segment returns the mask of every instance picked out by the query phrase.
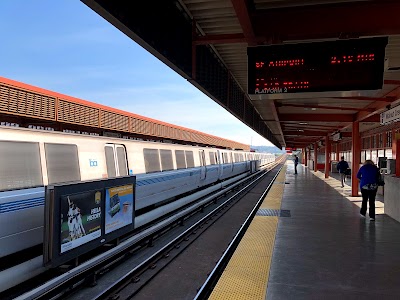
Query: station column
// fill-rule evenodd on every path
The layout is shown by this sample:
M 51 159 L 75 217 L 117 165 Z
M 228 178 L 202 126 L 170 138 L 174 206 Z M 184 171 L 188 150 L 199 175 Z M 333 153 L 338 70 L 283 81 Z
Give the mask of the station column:
M 361 149 L 359 131 L 359 121 L 354 121 L 352 125 L 352 156 L 351 177 L 351 185 L 352 189 L 351 196 L 358 196 L 358 181 L 356 177 L 357 172 L 358 172 L 360 161 L 360 157 Z
M 325 178 L 329 178 L 330 166 L 330 159 L 331 147 L 330 142 L 328 134 L 325 138 Z
M 314 171 L 317 172 L 317 166 L 318 150 L 318 145 L 316 141 L 314 144 Z
M 340 145 L 338 141 L 336 144 L 336 161 L 340 161 L 340 155 L 339 150 L 340 152 Z
M 306 146 L 304 149 L 304 166 L 307 166 L 308 164 L 308 151 Z
M 395 159 L 396 163 L 395 170 L 395 175 L 398 177 L 400 177 L 400 134 L 393 130 L 392 133 L 392 157 Z

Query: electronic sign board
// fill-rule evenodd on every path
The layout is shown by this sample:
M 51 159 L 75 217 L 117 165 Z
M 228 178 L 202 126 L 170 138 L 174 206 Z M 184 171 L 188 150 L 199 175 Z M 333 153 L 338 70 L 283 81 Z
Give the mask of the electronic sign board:
M 385 49 L 388 42 L 388 37 L 379 37 L 377 38 L 369 38 L 333 41 L 313 43 L 290 44 L 252 47 L 248 47 L 248 94 L 269 94 L 337 91 L 366 90 L 381 89 L 383 84 Z

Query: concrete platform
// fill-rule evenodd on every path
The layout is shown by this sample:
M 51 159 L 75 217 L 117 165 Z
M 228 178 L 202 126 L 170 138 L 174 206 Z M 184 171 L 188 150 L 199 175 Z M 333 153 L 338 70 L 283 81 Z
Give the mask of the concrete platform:
M 375 222 L 359 217 L 360 197 L 350 197 L 350 187 L 341 188 L 340 181 L 334 178 L 325 179 L 323 173 L 311 171 L 304 166 L 298 165 L 298 175 L 294 175 L 292 162 L 288 162 L 286 177 L 281 209 L 290 211 L 291 217 L 283 217 L 279 218 L 267 289 L 266 299 L 398 299 L 400 294 L 400 224 L 383 213 L 383 202 L 377 202 L 377 214 Z

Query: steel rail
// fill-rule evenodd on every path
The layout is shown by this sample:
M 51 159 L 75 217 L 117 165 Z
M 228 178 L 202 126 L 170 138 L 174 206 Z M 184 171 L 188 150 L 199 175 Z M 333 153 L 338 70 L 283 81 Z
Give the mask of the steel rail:
M 265 170 L 261 170 L 247 177 L 236 182 L 230 186 L 224 188 L 220 191 L 209 196 L 200 201 L 195 203 L 173 215 L 161 221 L 155 225 L 149 228 L 144 230 L 122 242 L 114 248 L 95 257 L 87 261 L 59 276 L 50 280 L 44 284 L 14 299 L 18 300 L 27 299 L 37 299 L 46 298 L 51 293 L 80 276 L 84 276 L 92 270 L 100 265 L 112 260 L 116 256 L 126 251 L 133 246 L 146 239 L 156 234 L 156 233 L 180 220 L 187 215 L 199 209 L 215 199 L 217 197 L 227 192 L 228 188 L 232 189 L 246 181 L 251 180 L 253 177 L 265 174 Z M 273 164 L 269 164 L 270 167 Z
M 221 211 L 228 203 L 238 198 L 244 192 L 248 191 L 250 187 L 254 185 L 258 181 L 262 178 L 269 173 L 270 169 L 262 174 L 261 174 L 251 182 L 242 188 L 233 195 L 226 200 L 220 204 L 206 215 L 200 219 L 194 224 L 187 229 L 150 256 L 145 260 L 138 265 L 127 273 L 122 276 L 114 282 L 108 287 L 96 296 L 92 298 L 93 300 L 104 299 L 110 297 L 114 299 L 118 298 L 117 294 L 112 294 L 117 290 L 122 290 L 125 286 L 131 282 L 131 279 L 136 277 L 137 273 L 139 273 L 144 269 L 148 269 L 148 266 L 154 263 L 157 259 L 162 257 L 164 253 L 168 252 L 168 250 L 172 248 L 186 237 L 190 235 L 193 231 L 206 222 L 213 216 L 217 213 Z
M 248 216 L 225 251 L 208 277 L 204 283 L 200 288 L 194 299 L 195 300 L 207 299 L 218 280 L 222 272 L 225 268 L 241 240 L 254 217 L 259 207 L 275 181 L 276 178 L 279 174 L 283 166 L 282 166 L 272 180 L 257 202 L 253 209 Z

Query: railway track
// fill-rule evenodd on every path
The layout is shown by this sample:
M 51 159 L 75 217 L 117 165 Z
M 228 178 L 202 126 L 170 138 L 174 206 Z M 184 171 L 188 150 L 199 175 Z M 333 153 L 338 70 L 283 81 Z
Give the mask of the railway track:
M 91 259 L 36 288 L 20 296 L 20 299 L 43 299 L 56 298 L 87 299 L 85 295 L 89 292 L 90 298 L 102 299 L 118 297 L 122 299 L 131 297 L 140 291 L 158 274 L 165 269 L 191 245 L 196 242 L 209 227 L 218 221 L 220 217 L 228 212 L 243 194 L 261 178 L 254 179 L 250 183 L 243 180 L 233 185 L 234 193 L 229 188 L 206 197 L 155 225 L 144 230 L 132 237 L 122 241 L 110 251 L 101 254 L 95 258 Z M 112 283 L 108 282 L 107 276 L 113 278 Z M 245 186 L 238 189 L 239 183 Z M 225 193 L 230 195 L 224 197 Z

